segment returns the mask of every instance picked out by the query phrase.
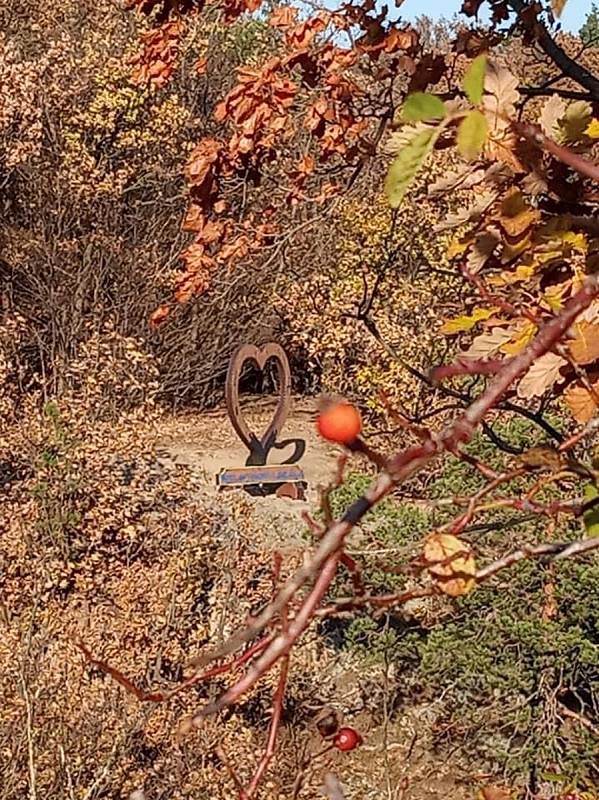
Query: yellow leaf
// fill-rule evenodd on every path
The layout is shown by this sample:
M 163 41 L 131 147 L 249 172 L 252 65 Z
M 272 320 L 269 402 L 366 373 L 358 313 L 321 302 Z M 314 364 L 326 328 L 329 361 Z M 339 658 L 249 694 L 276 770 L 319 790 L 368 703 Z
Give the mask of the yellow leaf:
M 569 346 L 571 356 L 577 363 L 582 365 L 591 363 L 599 359 L 599 324 L 583 321 L 574 325 L 574 338 L 570 341 Z
M 559 312 L 563 308 L 564 302 L 564 298 L 571 285 L 571 281 L 567 281 L 548 288 L 544 294 L 541 302 L 548 308 L 555 313 Z
M 583 233 L 576 233 L 572 231 L 564 231 L 556 237 L 570 246 L 574 250 L 583 254 L 587 252 L 588 248 L 588 243 L 586 235 Z
M 442 592 L 455 597 L 466 594 L 474 588 L 475 584 L 476 566 L 469 545 L 452 535 L 435 533 L 429 537 L 424 547 L 424 558 L 428 565 L 429 574 L 438 585 Z
M 441 328 L 440 332 L 447 335 L 451 335 L 470 330 L 480 321 L 488 319 L 500 309 L 497 307 L 488 309 L 480 308 L 474 309 L 471 315 L 463 315 L 457 318 L 446 321 Z
M 579 142 L 583 139 L 584 135 L 592 120 L 592 109 L 590 103 L 582 100 L 568 104 L 564 118 L 559 122 L 566 143 L 574 143 Z
M 516 337 L 501 346 L 501 351 L 512 356 L 516 355 L 524 349 L 536 334 L 537 328 L 533 323 L 527 320 L 518 331 Z
M 503 286 L 525 281 L 529 279 L 534 275 L 535 269 L 532 265 L 520 265 L 513 271 L 506 271 L 497 276 L 490 276 L 488 280 L 489 284 L 495 286 Z
M 592 119 L 587 127 L 584 132 L 589 138 L 595 139 L 599 139 L 599 119 Z
M 472 243 L 473 239 L 472 237 L 467 238 L 469 239 L 462 240 L 459 238 L 454 238 L 450 243 L 447 248 L 447 257 L 450 261 L 461 255 L 467 250 L 468 246 Z

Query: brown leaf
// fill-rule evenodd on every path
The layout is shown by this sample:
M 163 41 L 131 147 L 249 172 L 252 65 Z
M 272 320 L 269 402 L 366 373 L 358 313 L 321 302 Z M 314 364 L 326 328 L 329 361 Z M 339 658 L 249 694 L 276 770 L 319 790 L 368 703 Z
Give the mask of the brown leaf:
M 584 321 L 574 324 L 574 337 L 569 343 L 569 348 L 572 358 L 579 364 L 589 364 L 599 359 L 599 323 L 594 323 Z
M 576 384 L 568 389 L 564 395 L 564 399 L 575 420 L 581 424 L 585 424 L 591 420 L 596 414 L 598 410 L 598 406 L 594 397 L 586 388 L 579 384 Z M 599 394 L 599 381 L 592 385 L 594 390 Z
M 475 359 L 487 358 L 492 355 L 496 354 L 500 347 L 508 342 L 512 339 L 512 332 L 495 326 L 490 332 L 479 335 L 473 341 L 469 349 L 462 354 L 464 357 Z
M 561 375 L 560 369 L 568 364 L 565 359 L 553 353 L 546 353 L 535 361 L 531 367 L 518 384 L 517 395 L 522 398 L 527 399 L 534 397 L 539 397 L 556 384 L 564 381 L 564 376 Z
M 515 104 L 519 101 L 518 80 L 509 70 L 494 61 L 488 61 L 485 77 L 485 88 L 486 96 L 483 100 L 483 106 L 494 119 L 495 126 L 506 127 L 509 123 L 498 117 L 498 111 L 509 117 L 515 108 Z
M 540 211 L 529 206 L 519 189 L 514 187 L 503 199 L 501 205 L 501 214 L 499 220 L 500 225 L 507 235 L 512 238 L 518 238 L 540 219 Z
M 501 240 L 499 233 L 496 229 L 491 228 L 478 234 L 477 235 L 473 244 L 467 255 L 466 266 L 470 273 L 475 274 L 479 272 L 491 256 Z

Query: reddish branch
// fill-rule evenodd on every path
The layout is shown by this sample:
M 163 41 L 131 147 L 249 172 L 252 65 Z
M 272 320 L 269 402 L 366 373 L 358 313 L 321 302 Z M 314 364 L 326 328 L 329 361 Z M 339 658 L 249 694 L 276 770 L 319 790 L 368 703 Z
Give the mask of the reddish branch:
M 488 412 L 493 409 L 516 380 L 524 375 L 537 359 L 549 351 L 562 338 L 581 312 L 585 310 L 599 294 L 599 276 L 592 274 L 559 315 L 546 322 L 535 338 L 523 352 L 505 364 L 478 399 L 459 417 L 441 432 L 432 434 L 430 439 L 401 451 L 388 461 L 387 470 L 378 477 L 364 494 L 350 506 L 342 517 L 331 524 L 318 545 L 309 563 L 296 572 L 282 588 L 277 596 L 249 626 L 233 635 L 223 646 L 208 653 L 200 662 L 220 658 L 234 651 L 265 629 L 276 615 L 286 608 L 301 587 L 311 579 L 315 579 L 312 589 L 289 624 L 288 629 L 276 636 L 263 653 L 239 681 L 215 702 L 202 709 L 193 720 L 197 724 L 204 716 L 219 710 L 234 702 L 253 687 L 259 678 L 281 658 L 287 655 L 294 644 L 308 626 L 335 575 L 345 541 L 349 533 L 368 511 L 396 486 L 417 473 L 444 452 L 455 451 L 469 440 Z

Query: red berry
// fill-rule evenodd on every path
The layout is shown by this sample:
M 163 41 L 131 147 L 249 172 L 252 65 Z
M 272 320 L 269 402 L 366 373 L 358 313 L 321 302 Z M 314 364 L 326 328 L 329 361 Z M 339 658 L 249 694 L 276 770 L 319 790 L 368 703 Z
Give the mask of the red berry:
M 358 410 L 350 403 L 342 402 L 330 406 L 320 413 L 317 424 L 320 435 L 324 438 L 330 441 L 342 444 L 349 444 L 355 440 L 361 432 L 362 426 L 360 414 Z
M 334 738 L 333 743 L 337 749 L 344 752 L 353 750 L 363 742 L 361 735 L 354 729 L 350 727 L 341 727 L 338 731 Z

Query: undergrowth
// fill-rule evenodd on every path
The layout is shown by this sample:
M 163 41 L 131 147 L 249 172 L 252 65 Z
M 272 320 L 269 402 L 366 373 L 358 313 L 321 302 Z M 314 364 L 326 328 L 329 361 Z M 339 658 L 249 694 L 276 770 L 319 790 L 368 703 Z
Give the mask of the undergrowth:
M 365 669 L 384 662 L 392 663 L 395 683 L 395 716 L 421 703 L 435 709 L 434 745 L 470 772 L 490 772 L 535 793 L 544 784 L 590 791 L 597 781 L 599 703 L 599 604 L 596 593 L 599 571 L 596 558 L 552 566 L 523 561 L 454 603 L 437 597 L 413 602 L 400 612 L 375 619 L 363 613 L 349 623 L 322 626 L 331 643 L 353 654 Z M 387 572 L 408 562 L 412 549 L 423 536 L 456 512 L 456 508 L 429 508 L 394 496 L 379 504 L 367 518 L 353 545 L 356 554 L 363 554 L 369 582 L 379 590 L 410 586 L 411 577 Z M 512 511 L 494 511 L 469 527 L 463 537 L 473 545 L 479 567 L 526 542 L 550 537 L 541 519 L 519 521 Z M 450 458 L 429 488 L 429 497 L 438 498 L 475 492 L 479 487 L 477 474 L 463 462 Z M 515 448 L 526 448 L 541 442 L 531 423 L 519 419 L 497 424 L 494 430 Z M 335 514 L 364 491 L 369 476 L 353 472 L 331 498 Z M 510 460 L 479 434 L 469 446 L 469 453 L 499 469 Z M 580 536 L 580 521 L 556 528 L 552 537 L 566 540 Z M 334 591 L 343 593 L 345 580 L 339 581 Z

